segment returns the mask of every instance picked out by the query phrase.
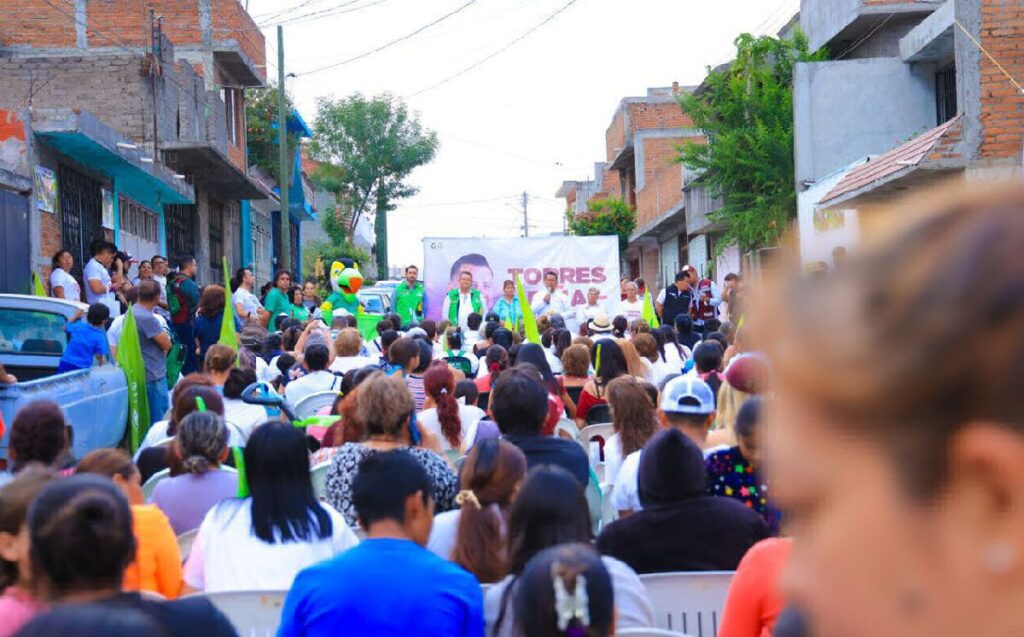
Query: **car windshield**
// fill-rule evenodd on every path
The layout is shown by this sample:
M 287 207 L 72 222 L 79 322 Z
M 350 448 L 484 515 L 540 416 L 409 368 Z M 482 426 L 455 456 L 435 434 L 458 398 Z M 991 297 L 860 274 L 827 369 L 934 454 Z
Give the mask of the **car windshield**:
M 380 296 L 372 295 L 368 295 L 364 296 L 361 296 L 360 299 L 367 313 L 375 313 L 379 314 L 384 312 L 383 304 Z
M 0 310 L 0 352 L 9 353 L 54 356 L 58 357 L 62 354 L 67 341 L 64 329 L 66 320 L 63 315 L 42 311 L 6 308 Z

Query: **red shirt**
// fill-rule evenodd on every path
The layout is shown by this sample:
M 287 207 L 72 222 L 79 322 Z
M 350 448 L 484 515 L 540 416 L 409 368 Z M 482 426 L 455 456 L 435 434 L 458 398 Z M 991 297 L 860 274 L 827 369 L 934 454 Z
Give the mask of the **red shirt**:
M 791 539 L 769 538 L 751 547 L 739 564 L 729 588 L 725 603 L 718 637 L 771 637 L 775 623 L 786 601 L 778 585 L 779 579 L 791 553 L 792 543 Z

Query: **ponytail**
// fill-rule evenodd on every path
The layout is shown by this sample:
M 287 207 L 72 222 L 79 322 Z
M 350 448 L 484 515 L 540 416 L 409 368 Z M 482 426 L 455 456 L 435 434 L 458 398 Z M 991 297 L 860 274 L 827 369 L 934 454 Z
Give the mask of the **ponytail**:
M 454 450 L 461 447 L 462 428 L 458 403 L 454 397 L 455 381 L 454 375 L 448 365 L 437 365 L 428 369 L 424 376 L 423 382 L 425 391 L 435 403 L 442 434 Z

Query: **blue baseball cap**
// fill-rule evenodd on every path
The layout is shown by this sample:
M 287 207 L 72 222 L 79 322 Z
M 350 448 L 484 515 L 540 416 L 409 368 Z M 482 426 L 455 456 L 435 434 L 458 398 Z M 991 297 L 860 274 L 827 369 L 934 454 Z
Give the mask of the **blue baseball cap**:
M 709 385 L 699 378 L 694 376 L 684 376 L 673 379 L 665 385 L 661 395 L 660 408 L 664 413 L 672 413 L 702 415 L 708 415 L 716 411 L 716 407 L 714 394 Z

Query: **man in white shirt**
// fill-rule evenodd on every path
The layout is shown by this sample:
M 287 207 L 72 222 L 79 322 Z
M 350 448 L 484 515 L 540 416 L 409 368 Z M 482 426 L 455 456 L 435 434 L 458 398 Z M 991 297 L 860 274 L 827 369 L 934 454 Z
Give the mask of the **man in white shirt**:
M 716 416 L 715 397 L 710 387 L 697 377 L 682 376 L 669 381 L 662 391 L 659 409 L 670 427 L 676 428 L 693 440 L 695 444 L 703 448 L 710 428 Z M 642 509 L 638 492 L 638 474 L 641 449 L 627 456 L 619 469 L 611 494 L 611 503 L 621 517 Z
M 480 291 L 473 287 L 473 275 L 468 271 L 462 271 L 458 277 L 458 288 L 448 292 L 443 303 L 441 316 L 460 327 L 465 331 L 469 331 L 468 319 L 471 314 L 476 313 L 481 315 L 484 311 L 484 305 Z
M 548 314 L 557 314 L 564 317 L 568 316 L 571 310 L 570 301 L 566 293 L 558 289 L 558 274 L 553 271 L 547 271 L 544 275 L 545 292 L 539 292 L 534 296 L 531 307 L 535 315 Z
M 600 294 L 600 290 L 595 287 L 590 287 L 587 292 L 587 304 L 578 306 L 577 305 L 575 315 L 577 326 L 577 332 L 580 327 L 584 327 L 592 320 L 602 315 L 606 316 L 607 313 L 599 302 Z
M 342 378 L 327 370 L 330 360 L 330 353 L 327 346 L 317 342 L 305 345 L 303 362 L 309 373 L 288 383 L 285 389 L 285 397 L 291 406 L 295 407 L 305 398 L 314 394 L 326 391 L 340 391 L 341 382 Z
M 242 321 L 263 323 L 266 312 L 259 300 L 252 292 L 255 282 L 255 276 L 251 269 L 244 268 L 240 271 L 241 277 L 238 287 L 232 295 L 232 301 L 235 307 L 236 314 Z
M 642 317 L 643 309 L 643 299 L 638 296 L 638 285 L 634 282 L 630 281 L 626 283 L 626 299 L 620 302 L 619 309 L 617 314 L 625 317 L 629 324 Z
M 109 270 L 118 250 L 114 244 L 102 239 L 97 239 L 90 244 L 92 257 L 85 266 L 83 271 L 86 287 L 86 299 L 88 304 L 101 303 L 108 306 L 111 311 L 111 316 L 115 317 L 121 314 L 120 305 L 116 299 L 111 283 L 111 278 Z

